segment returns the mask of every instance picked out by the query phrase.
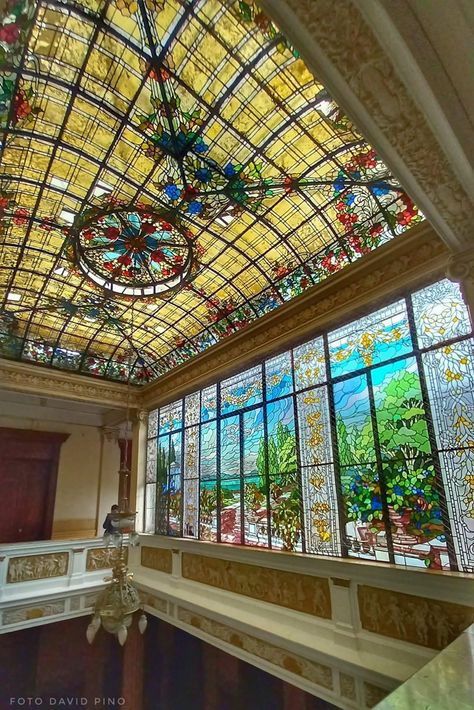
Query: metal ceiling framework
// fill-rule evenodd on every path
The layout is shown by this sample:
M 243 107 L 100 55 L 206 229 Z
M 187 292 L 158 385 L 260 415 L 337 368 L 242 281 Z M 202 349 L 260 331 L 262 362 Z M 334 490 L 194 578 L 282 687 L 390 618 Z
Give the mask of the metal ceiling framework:
M 98 0 L 78 2 L 11 0 L 2 21 L 0 45 L 4 53 L 0 75 L 14 74 L 8 109 L 2 124 L 0 178 L 2 262 L 0 273 L 0 354 L 7 357 L 138 384 L 157 377 L 316 284 L 422 219 L 418 209 L 275 27 L 253 3 L 175 0 L 163 3 Z M 121 292 L 111 293 L 86 276 L 74 261 L 74 225 L 94 210 L 124 210 L 136 205 L 142 212 L 162 211 L 183 221 L 194 244 L 193 274 L 176 289 L 132 300 Z M 131 283 L 145 263 L 144 255 L 104 246 L 104 240 L 97 242 L 97 254 Z M 24 41 L 15 66 L 10 57 L 23 35 L 10 42 L 24 12 Z M 163 259 L 148 244 L 146 258 Z M 130 349 L 135 363 L 129 372 Z

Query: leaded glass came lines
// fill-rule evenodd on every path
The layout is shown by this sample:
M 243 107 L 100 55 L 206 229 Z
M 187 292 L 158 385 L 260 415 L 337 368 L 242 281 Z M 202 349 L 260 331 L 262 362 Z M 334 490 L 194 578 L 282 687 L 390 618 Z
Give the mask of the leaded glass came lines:
M 245 327 L 393 238 L 397 239 L 424 218 L 375 151 L 349 121 L 273 22 L 254 4 L 232 0 L 154 0 L 11 0 L 0 4 L 0 228 L 5 256 L 0 278 L 0 356 L 139 385 L 156 378 Z M 115 327 L 103 327 L 108 307 L 89 318 L 81 306 L 98 288 L 107 288 L 116 305 Z M 93 221 L 89 229 L 76 229 L 91 209 L 108 213 L 104 221 Z M 183 228 L 164 219 L 171 211 Z M 22 297 L 18 302 L 7 300 L 10 290 Z M 132 319 L 129 298 L 137 298 Z
M 146 529 L 215 541 L 389 562 L 412 567 L 474 571 L 474 372 L 473 347 L 468 316 L 457 285 L 442 281 L 270 359 L 225 381 L 185 398 L 184 426 L 181 399 L 150 415 L 147 473 Z M 159 419 L 161 435 L 157 438 L 155 422 Z

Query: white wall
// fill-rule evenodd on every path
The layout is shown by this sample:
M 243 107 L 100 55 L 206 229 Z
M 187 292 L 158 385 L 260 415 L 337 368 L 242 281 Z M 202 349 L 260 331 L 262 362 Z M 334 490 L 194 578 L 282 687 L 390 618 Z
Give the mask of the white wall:
M 29 411 L 25 408 L 5 406 L 2 402 L 0 421 L 0 427 L 68 433 L 70 437 L 62 444 L 59 462 L 52 537 L 61 539 L 93 537 L 98 533 L 102 535 L 102 523 L 111 505 L 117 502 L 118 476 L 120 454 L 117 442 L 104 436 L 100 427 L 96 425 L 69 423 L 67 413 L 55 412 L 45 407 L 45 416 L 38 417 L 34 407 L 30 408 L 34 417 L 25 416 Z

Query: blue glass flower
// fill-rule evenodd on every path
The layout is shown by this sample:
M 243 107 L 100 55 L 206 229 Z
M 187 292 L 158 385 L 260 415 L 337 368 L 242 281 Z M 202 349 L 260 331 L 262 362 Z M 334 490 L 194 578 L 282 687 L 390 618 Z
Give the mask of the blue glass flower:
M 403 494 L 403 490 L 400 485 L 395 485 L 393 491 L 394 489 L 394 493 L 398 496 L 402 496 Z
M 180 198 L 181 194 L 181 190 L 175 184 L 171 184 L 166 186 L 165 191 L 166 194 L 169 199 L 173 200 L 177 200 Z
M 193 201 L 189 203 L 188 208 L 188 213 L 193 214 L 198 214 L 202 211 L 203 207 L 202 203 L 201 203 L 197 201 Z
M 343 177 L 339 176 L 334 182 L 333 185 L 335 192 L 338 193 L 342 192 L 344 190 L 345 182 Z
M 198 138 L 195 143 L 194 145 L 194 149 L 196 153 L 203 153 L 207 151 L 208 147 L 206 143 L 201 139 L 203 138 Z
M 211 171 L 207 168 L 204 168 L 202 167 L 195 171 L 195 176 L 197 180 L 203 183 L 209 183 L 212 177 Z
M 369 188 L 373 195 L 377 196 L 381 196 L 385 195 L 389 193 L 390 189 L 387 183 L 382 182 L 378 182 Z
M 224 168 L 224 172 L 225 176 L 229 178 L 233 177 L 236 173 L 234 166 L 230 163 L 228 163 Z
M 378 496 L 375 496 L 372 500 L 371 505 L 371 509 L 375 511 L 376 510 L 381 510 L 382 508 L 382 504 Z

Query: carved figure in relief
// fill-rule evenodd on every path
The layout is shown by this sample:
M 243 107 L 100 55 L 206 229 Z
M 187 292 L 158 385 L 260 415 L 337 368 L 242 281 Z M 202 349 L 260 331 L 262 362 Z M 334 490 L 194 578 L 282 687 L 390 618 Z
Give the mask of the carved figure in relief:
M 405 638 L 406 634 L 406 630 L 403 617 L 404 616 L 399 606 L 398 606 L 396 597 L 391 596 L 385 610 L 386 617 L 388 626 L 393 626 L 397 634 L 401 638 Z
M 8 572 L 8 581 L 14 583 L 64 575 L 67 570 L 67 555 L 63 554 L 57 555 L 45 555 L 22 557 L 12 558 L 9 563 Z
M 453 639 L 456 630 L 447 617 L 446 613 L 444 613 L 442 608 L 438 605 L 433 605 L 431 611 L 431 616 L 430 621 L 435 633 L 437 648 L 444 648 Z
M 363 616 L 367 619 L 368 627 L 371 631 L 378 632 L 380 631 L 380 626 L 379 622 L 382 617 L 382 610 L 376 594 L 365 595 L 363 602 Z

